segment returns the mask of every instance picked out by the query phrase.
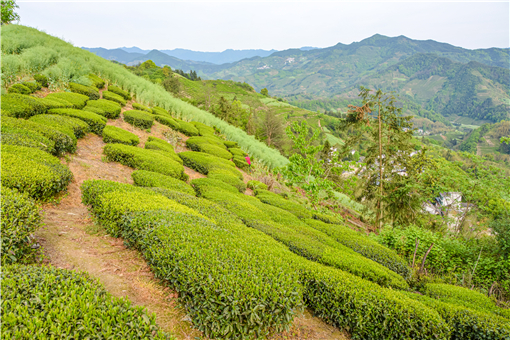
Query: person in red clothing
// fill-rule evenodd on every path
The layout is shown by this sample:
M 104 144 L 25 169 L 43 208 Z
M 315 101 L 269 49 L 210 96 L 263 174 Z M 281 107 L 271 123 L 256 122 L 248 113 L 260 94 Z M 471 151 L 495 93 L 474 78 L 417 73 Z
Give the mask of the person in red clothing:
M 245 158 L 247 162 L 249 165 L 249 171 L 251 174 L 251 161 L 249 156 L 247 155 Z

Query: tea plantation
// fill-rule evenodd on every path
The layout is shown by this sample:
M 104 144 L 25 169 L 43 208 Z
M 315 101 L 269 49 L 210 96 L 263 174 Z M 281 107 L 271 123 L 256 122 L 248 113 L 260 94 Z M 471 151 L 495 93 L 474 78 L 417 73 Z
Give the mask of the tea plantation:
M 98 179 L 86 179 L 80 187 L 82 203 L 87 206 L 95 222 L 111 236 L 122 239 L 127 246 L 139 252 L 154 274 L 166 286 L 178 293 L 179 301 L 195 328 L 211 339 L 248 339 L 263 338 L 288 328 L 305 307 L 328 323 L 348 332 L 353 339 L 510 339 L 510 314 L 485 296 L 470 290 L 444 284 L 426 284 L 418 295 L 409 288 L 411 268 L 396 252 L 347 227 L 341 216 L 318 212 L 290 197 L 285 197 L 269 190 L 266 184 L 246 177 L 242 170 L 248 167 L 244 157 L 254 153 L 236 141 L 231 141 L 215 127 L 186 117 L 177 110 L 168 110 L 139 99 L 137 93 L 100 74 L 88 74 L 89 85 L 70 82 L 67 88 L 71 92 L 36 92 L 48 85 L 43 76 L 33 77 L 35 86 L 11 86 L 7 94 L 2 95 L 1 196 L 2 276 L 2 339 L 40 339 L 53 338 L 166 339 L 174 337 L 160 330 L 153 315 L 123 299 L 115 298 L 86 273 L 40 265 L 33 261 L 38 254 L 31 234 L 41 226 L 41 206 L 64 195 L 74 176 L 64 160 L 80 150 L 81 140 L 93 133 L 103 140 L 103 161 L 119 163 L 134 170 L 130 176 L 134 184 Z M 159 135 L 141 141 L 136 132 L 152 133 L 156 127 L 172 131 L 186 141 L 177 148 Z M 187 169 L 195 170 L 201 178 L 188 178 Z M 129 130 L 115 126 L 116 121 L 125 123 Z

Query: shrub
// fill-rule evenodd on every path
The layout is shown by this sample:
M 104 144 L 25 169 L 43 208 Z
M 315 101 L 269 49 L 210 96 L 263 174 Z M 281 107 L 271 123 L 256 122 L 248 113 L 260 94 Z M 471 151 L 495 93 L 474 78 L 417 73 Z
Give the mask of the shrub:
M 222 149 L 223 150 L 227 150 L 222 141 L 219 139 L 215 137 L 214 137 L 193 136 L 195 137 L 191 137 L 186 140 L 186 145 L 190 148 L 198 148 L 199 145 L 206 144 L 211 144 Z M 195 151 L 197 150 L 192 150 Z
M 2 188 L 1 203 L 1 260 L 2 266 L 12 263 L 19 262 L 29 257 L 35 252 L 31 245 L 31 234 L 41 226 L 40 208 L 35 203 L 27 194 L 20 193 L 16 190 L 5 187 Z
M 146 143 L 145 144 L 145 149 L 149 149 L 162 151 L 166 153 L 170 157 L 174 160 L 181 164 L 183 164 L 183 162 L 181 158 L 176 154 L 174 150 L 173 145 L 166 141 L 152 136 L 149 136 Z
M 132 105 L 133 109 L 143 111 L 149 112 L 150 113 L 154 111 L 145 106 L 138 103 L 133 102 Z
M 230 149 L 231 148 L 238 148 L 238 144 L 237 142 L 229 141 L 225 141 L 223 142 L 226 147 Z
M 103 135 L 103 142 L 108 143 L 117 143 L 135 146 L 139 145 L 139 140 L 138 136 L 132 133 L 118 127 L 112 126 L 107 125 L 103 130 L 102 137 Z
M 190 137 L 186 142 L 187 147 L 193 151 L 196 151 L 210 154 L 217 157 L 223 158 L 229 160 L 232 158 L 232 154 L 223 147 L 218 146 L 215 142 L 215 138 L 201 137 Z M 222 142 L 218 140 L 219 144 Z
M 193 122 L 190 123 L 199 131 L 200 136 L 215 136 L 215 133 L 214 128 L 213 128 L 202 123 L 193 121 Z
M 121 110 L 121 106 L 116 102 L 104 99 L 94 100 L 88 101 L 86 106 L 82 110 L 93 112 L 109 119 L 116 119 L 120 116 Z
M 55 143 L 51 140 L 41 134 L 34 131 L 26 130 L 21 128 L 11 127 L 2 125 L 1 130 L 1 143 L 5 145 L 14 145 L 30 147 L 37 148 L 48 153 L 52 154 L 56 154 L 55 147 Z
M 100 95 L 98 89 L 90 86 L 87 86 L 71 82 L 70 84 L 69 82 L 69 88 L 71 92 L 76 93 L 82 94 L 88 96 L 90 100 L 96 100 L 100 98 Z
M 29 120 L 34 121 L 38 123 L 50 126 L 55 128 L 62 132 L 70 131 L 72 135 L 77 138 L 81 138 L 85 136 L 90 130 L 90 126 L 82 120 L 75 118 L 65 116 L 57 115 L 48 114 L 44 115 L 37 115 L 30 118 Z
M 102 89 L 105 85 L 105 81 L 101 79 L 101 78 L 94 74 L 90 74 L 86 76 L 92 81 L 94 87 L 99 88 L 97 89 Z
M 238 148 L 228 148 L 229 152 L 233 155 L 236 155 L 244 158 L 245 157 L 249 155 L 242 150 Z
M 232 160 L 238 168 L 248 171 L 249 167 L 250 167 L 245 158 L 241 156 L 237 155 L 234 155 L 232 159 Z
M 150 112 L 155 115 L 170 116 L 171 116 L 169 112 L 163 108 L 159 107 L 152 107 L 149 112 Z
M 403 293 L 407 296 L 437 311 L 447 323 L 450 329 L 450 339 L 461 340 L 468 340 L 487 339 L 491 340 L 502 339 L 506 339 L 510 337 L 510 323 L 505 319 L 496 315 L 478 310 L 465 307 L 433 299 L 427 296 L 423 296 L 413 293 Z
M 72 104 L 74 109 L 81 109 L 85 106 L 89 99 L 89 97 L 85 95 L 77 93 L 65 92 L 59 92 L 55 93 L 51 93 L 49 94 L 44 98 L 48 99 L 55 100 L 63 100 Z
M 144 129 L 149 129 L 152 127 L 154 120 L 154 116 L 148 113 L 142 111 L 134 110 L 129 110 L 131 111 L 126 111 L 123 113 L 125 121 L 134 126 Z
M 1 96 L 1 104 L 2 116 L 7 116 L 19 118 L 28 118 L 34 115 L 41 114 L 45 113 L 48 109 L 47 103 L 42 100 L 38 98 L 26 95 L 13 93 L 15 94 L 6 94 Z
M 72 108 L 73 106 L 72 104 L 64 100 L 59 100 L 44 98 L 37 98 L 38 101 L 49 109 L 60 108 Z
M 136 170 L 131 175 L 135 184 L 142 187 L 159 187 L 181 192 L 191 195 L 195 196 L 195 190 L 189 185 L 182 181 L 168 176 L 153 172 L 142 170 Z
M 174 118 L 174 119 L 178 124 L 178 131 L 182 133 L 187 136 L 198 136 L 199 134 L 198 130 L 190 123 Z
M 193 169 L 205 175 L 206 175 L 212 170 L 222 170 L 230 172 L 232 175 L 242 179 L 242 174 L 235 168 L 233 163 L 227 160 L 205 153 L 189 151 L 181 152 L 177 155 L 183 160 L 184 165 Z
M 2 274 L 2 336 L 7 339 L 43 339 L 60 338 L 89 339 L 93 338 L 140 339 L 169 339 L 169 336 L 160 331 L 155 322 L 155 316 L 147 314 L 145 310 L 139 307 L 133 307 L 127 299 L 121 299 L 111 296 L 97 281 L 90 278 L 87 274 L 53 267 L 25 266 L 6 266 Z
M 72 109 L 51 109 L 47 113 L 61 115 L 76 118 L 82 120 L 90 126 L 92 132 L 101 135 L 103 130 L 106 125 L 107 119 L 104 117 L 99 115 L 92 112 L 80 110 Z
M 2 117 L 2 127 L 11 128 L 21 129 L 39 134 L 51 140 L 54 144 L 55 155 L 61 155 L 66 152 L 74 153 L 76 149 L 76 144 L 71 137 L 51 127 L 27 120 L 11 118 L 12 117 Z
M 259 181 L 255 180 L 251 180 L 247 182 L 247 187 L 253 190 L 259 189 L 266 190 L 268 189 L 267 185 Z
M 258 189 L 254 191 L 258 199 L 267 204 L 269 204 L 290 212 L 297 216 L 299 218 L 303 219 L 312 217 L 312 212 L 305 208 L 303 205 L 287 200 L 276 194 L 266 190 Z
M 246 184 L 241 180 L 237 177 L 228 174 L 214 173 L 209 173 L 208 178 L 222 181 L 236 188 L 240 193 L 244 193 L 246 190 Z
M 400 257 L 395 251 L 383 246 L 364 235 L 349 228 L 341 225 L 337 225 L 327 224 L 321 221 L 309 219 L 304 221 L 310 226 L 328 235 L 340 243 L 350 248 L 356 252 L 390 269 L 406 278 L 410 277 L 411 271 L 405 260 Z
M 320 213 L 318 212 L 313 212 L 313 218 L 317 220 L 321 221 L 325 223 L 332 224 L 337 224 L 344 225 L 344 221 L 334 216 Z
M 108 91 L 116 94 L 120 96 L 124 99 L 127 100 L 131 100 L 131 97 L 129 93 L 116 86 L 114 86 L 110 85 L 109 87 L 108 85 Z
M 179 131 L 180 127 L 179 128 L 179 123 L 169 116 L 155 115 L 154 116 L 155 120 L 164 125 L 167 126 L 176 131 Z
M 212 191 L 220 190 L 233 193 L 238 193 L 239 191 L 235 187 L 220 180 L 213 179 L 209 178 L 199 178 L 191 181 L 191 185 L 195 190 L 198 196 L 202 196 L 206 190 L 214 190 Z
M 103 91 L 102 94 L 102 98 L 104 99 L 113 101 L 118 103 L 122 106 L 125 106 L 127 102 L 126 101 L 123 97 L 113 92 L 109 91 Z
M 157 151 L 153 150 L 142 149 L 137 147 L 120 144 L 107 144 L 103 149 L 103 153 L 107 156 L 108 160 L 118 162 L 122 164 L 136 169 L 152 171 L 176 178 L 181 178 L 184 170 L 183 166 L 169 157 Z
M 36 91 L 41 89 L 41 86 L 36 82 L 23 82 L 22 85 L 23 85 L 30 89 L 30 93 L 32 93 L 36 92 Z
M 45 76 L 41 74 L 35 74 L 34 77 L 35 81 L 39 83 L 41 87 L 48 87 L 48 78 Z
M 1 149 L 2 153 L 1 161 L 2 169 L 1 183 L 3 187 L 14 188 L 23 193 L 27 193 L 30 197 L 38 199 L 44 200 L 65 189 L 73 177 L 71 171 L 65 166 L 61 164 L 59 159 L 43 151 L 36 149 L 27 147 L 11 145 L 2 145 Z
M 22 84 L 12 84 L 8 89 L 8 93 L 16 93 L 23 94 L 27 95 L 32 93 L 31 89 L 28 87 Z

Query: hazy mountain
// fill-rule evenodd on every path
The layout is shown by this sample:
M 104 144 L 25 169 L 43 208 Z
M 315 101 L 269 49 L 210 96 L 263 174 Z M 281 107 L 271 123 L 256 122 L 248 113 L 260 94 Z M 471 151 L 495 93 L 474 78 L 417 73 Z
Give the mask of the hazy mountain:
M 116 49 L 94 48 L 89 48 L 83 47 L 81 48 L 91 52 L 105 59 L 110 60 L 114 60 L 122 63 L 126 63 L 136 58 L 143 56 L 145 54 L 139 53 L 129 53 L 124 50 L 120 48 Z

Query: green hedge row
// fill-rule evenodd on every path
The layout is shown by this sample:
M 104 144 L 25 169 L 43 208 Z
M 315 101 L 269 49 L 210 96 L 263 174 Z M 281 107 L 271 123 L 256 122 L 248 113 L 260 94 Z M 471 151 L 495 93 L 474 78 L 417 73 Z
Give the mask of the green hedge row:
M 198 197 L 203 196 L 208 191 L 216 192 L 218 190 L 234 193 L 239 193 L 238 189 L 220 180 L 208 178 L 199 178 L 191 181 L 191 185 L 195 190 Z
M 92 279 L 86 274 L 68 270 L 51 267 L 27 266 L 14 265 L 4 267 L 2 275 L 2 338 L 7 339 L 170 339 L 170 336 L 160 331 L 155 322 L 155 316 L 149 314 L 142 308 L 132 306 L 128 299 L 121 299 L 111 296 L 97 281 Z
M 335 216 L 325 214 L 318 212 L 313 212 L 313 218 L 317 220 L 321 221 L 325 223 L 332 224 L 337 224 L 344 225 L 344 221 Z
M 34 81 L 29 81 L 27 82 L 22 82 L 22 84 L 30 89 L 31 93 L 33 93 L 39 90 L 41 90 L 41 86 L 38 82 Z
M 58 158 L 38 149 L 28 147 L 12 145 L 2 145 L 1 148 L 2 155 L 1 160 L 2 170 L 1 183 L 3 187 L 14 188 L 23 193 L 27 193 L 32 198 L 44 200 L 49 198 L 59 192 L 66 189 L 73 177 L 71 171 L 65 166 L 61 164 Z
M 100 98 L 100 95 L 98 89 L 94 87 L 82 85 L 77 83 L 71 83 L 73 82 L 69 83 L 69 88 L 71 92 L 86 95 L 91 100 L 96 100 Z
M 89 74 L 88 73 L 87 78 L 91 80 L 93 84 L 93 86 L 99 89 L 102 89 L 105 85 L 105 81 L 101 79 L 101 78 L 94 74 Z
M 327 224 L 321 221 L 310 219 L 306 219 L 305 221 L 309 226 L 328 235 L 340 243 L 350 248 L 356 252 L 384 266 L 406 278 L 410 277 L 411 270 L 404 259 L 401 258 L 394 250 L 390 249 L 351 229 L 345 226 L 333 224 Z
M 116 94 L 120 96 L 124 99 L 126 100 L 130 100 L 132 99 L 130 93 L 116 86 L 111 85 L 109 86 L 108 87 L 108 91 Z
M 151 113 L 153 113 L 153 110 L 145 106 L 135 102 L 133 102 L 132 105 L 133 109 L 137 110 L 144 111 Z
M 218 180 L 226 183 L 236 188 L 239 192 L 244 193 L 246 190 L 246 184 L 241 180 L 237 177 L 228 174 L 216 173 L 210 173 L 207 178 Z
M 198 131 L 200 135 L 200 136 L 209 137 L 214 137 L 215 135 L 215 129 L 202 123 L 193 121 L 191 123 Z
M 23 94 L 28 95 L 32 93 L 31 89 L 28 87 L 20 83 L 19 83 L 11 85 L 8 89 L 8 93 L 13 94 Z
M 125 106 L 127 102 L 126 101 L 123 97 L 113 92 L 109 91 L 103 91 L 102 94 L 102 98 L 108 100 L 113 101 L 118 103 L 122 106 Z
M 246 160 L 245 157 L 237 155 L 233 155 L 233 156 L 232 160 L 237 167 L 245 171 L 248 171 L 250 166 Z
M 114 161 L 136 169 L 152 171 L 176 178 L 183 178 L 183 173 L 184 169 L 182 165 L 163 153 L 155 150 L 146 149 L 120 144 L 108 144 L 103 148 L 103 152 L 109 161 Z
M 239 148 L 238 143 L 233 141 L 225 141 L 223 142 L 226 147 L 230 149 L 231 148 Z
M 51 140 L 54 144 L 54 150 L 56 155 L 61 155 L 67 152 L 72 153 L 76 151 L 76 144 L 71 137 L 51 127 L 34 122 L 22 119 L 17 119 L 9 117 L 2 117 L 2 126 L 8 128 L 19 129 L 39 134 Z
M 159 107 L 152 107 L 149 112 L 150 112 L 155 115 L 159 115 L 172 117 L 171 116 L 171 115 L 166 109 Z
M 235 167 L 233 163 L 227 160 L 205 153 L 189 151 L 184 151 L 186 152 L 181 152 L 177 155 L 183 160 L 184 165 L 193 169 L 202 174 L 207 175 L 212 171 L 220 170 L 242 179 L 242 175 Z
M 54 114 L 71 117 L 79 119 L 83 121 L 89 125 L 92 132 L 98 135 L 101 135 L 103 130 L 106 125 L 107 119 L 100 115 L 96 114 L 92 112 L 74 109 L 52 109 L 47 112 L 50 114 Z
M 189 185 L 182 181 L 172 177 L 149 171 L 141 170 L 136 170 L 131 175 L 135 184 L 135 185 L 143 187 L 155 187 L 166 188 L 172 190 L 182 192 L 191 195 L 195 196 L 195 191 L 192 186 Z
M 44 75 L 40 74 L 36 74 L 35 76 L 34 74 L 34 80 L 42 87 L 48 87 L 48 78 Z
M 254 191 L 254 193 L 258 199 L 264 203 L 269 204 L 290 212 L 302 219 L 312 218 L 312 212 L 302 205 L 285 199 L 279 195 L 266 190 L 258 189 Z
M 73 105 L 73 108 L 77 109 L 81 109 L 85 106 L 89 99 L 89 97 L 85 95 L 77 93 L 65 92 L 59 92 L 55 93 L 51 93 L 49 94 L 44 98 L 59 101 L 63 100 L 64 101 L 69 103 Z
M 247 182 L 247 187 L 253 190 L 259 189 L 266 190 L 268 189 L 267 185 L 259 181 L 255 180 L 251 180 Z
M 41 222 L 40 209 L 30 197 L 26 194 L 21 193 L 14 189 L 4 187 L 0 196 L 1 202 L 1 248 L 1 262 L 2 266 L 12 263 L 20 262 L 30 258 L 35 251 L 31 246 L 31 234 L 41 226 Z
M 18 118 L 28 118 L 34 115 L 41 114 L 45 113 L 48 109 L 48 103 L 45 103 L 42 99 L 26 95 L 13 93 L 14 94 L 9 94 L 1 95 L 1 102 L 2 116 L 8 116 Z
M 103 138 L 103 142 L 108 143 L 117 143 L 135 146 L 139 145 L 139 137 L 136 135 L 121 128 L 113 126 L 107 125 L 103 130 L 102 134 Z
M 169 116 L 158 115 L 154 115 L 155 120 L 161 124 L 162 124 L 171 128 L 172 130 L 179 131 L 179 124 L 174 119 Z
M 88 101 L 86 106 L 83 109 L 83 110 L 92 112 L 107 118 L 110 119 L 116 119 L 120 116 L 121 110 L 121 106 L 116 102 L 104 99 L 100 99 L 98 100 L 94 100 Z
M 51 140 L 41 134 L 34 131 L 27 130 L 20 128 L 7 126 L 6 124 L 1 124 L 1 143 L 5 145 L 14 145 L 30 147 L 36 148 L 51 154 L 56 154 L 55 147 L 55 143 Z
M 29 121 L 52 128 L 64 134 L 73 140 L 74 147 L 74 151 L 76 151 L 77 138 L 74 133 L 72 128 L 68 125 L 62 123 L 52 119 L 53 116 L 62 117 L 57 115 L 36 115 L 29 118 Z M 45 118 L 45 116 L 50 116 L 49 118 Z M 68 116 L 64 118 L 69 118 Z
M 182 160 L 177 154 L 174 150 L 174 148 L 171 144 L 164 140 L 151 136 L 149 136 L 146 143 L 145 144 L 145 149 L 149 149 L 162 151 L 166 153 L 166 155 L 170 157 L 174 160 L 181 164 L 183 164 Z
M 510 324 L 509 320 L 493 314 L 464 306 L 448 303 L 414 293 L 402 293 L 407 296 L 437 311 L 446 322 L 449 328 L 450 335 L 448 339 L 457 340 L 475 340 L 482 339 L 493 340 L 510 339 Z
M 244 158 L 245 157 L 249 155 L 242 150 L 238 148 L 229 148 L 228 150 L 232 155 L 236 155 Z
M 131 111 L 126 111 L 123 113 L 125 121 L 134 126 L 137 127 L 144 129 L 150 129 L 152 126 L 154 121 L 154 117 L 153 115 L 143 111 L 133 110 L 129 110 Z
M 193 124 L 184 121 L 176 118 L 172 119 L 178 123 L 178 125 L 177 130 L 187 136 L 198 136 L 199 134 L 198 130 L 197 130 Z
M 226 149 L 223 145 L 218 139 L 218 142 L 222 145 L 221 147 L 214 143 L 213 144 L 214 139 L 206 137 L 190 137 L 186 142 L 186 146 L 193 151 L 201 152 L 210 154 L 217 157 L 223 158 L 228 160 L 232 159 L 233 155 L 229 152 Z
M 38 115 L 34 116 L 29 119 L 30 121 L 34 121 L 42 124 L 54 127 L 59 130 L 63 132 L 60 128 L 71 131 L 73 136 L 78 139 L 83 137 L 90 132 L 90 126 L 85 122 L 79 119 L 65 116 L 48 114 Z

